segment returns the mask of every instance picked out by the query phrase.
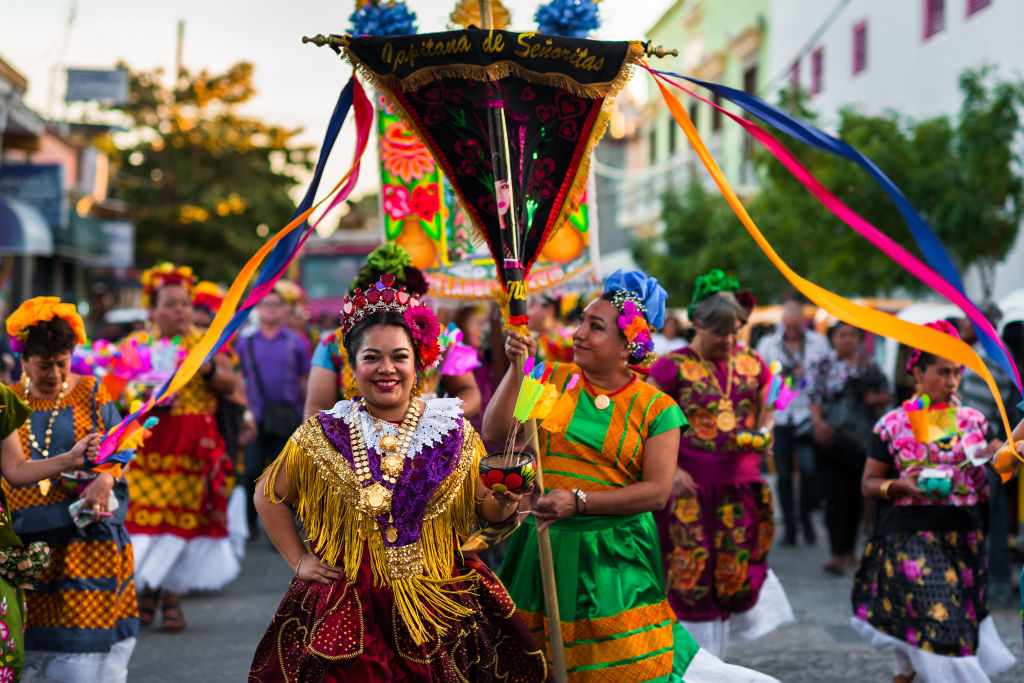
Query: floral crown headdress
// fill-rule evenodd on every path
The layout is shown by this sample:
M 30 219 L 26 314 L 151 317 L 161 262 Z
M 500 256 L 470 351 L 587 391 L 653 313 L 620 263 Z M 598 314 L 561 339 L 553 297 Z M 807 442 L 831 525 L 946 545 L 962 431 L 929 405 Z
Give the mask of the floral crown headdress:
M 604 292 L 611 295 L 611 302 L 620 312 L 617 323 L 627 340 L 630 351 L 630 358 L 636 364 L 645 364 L 653 359 L 654 344 L 651 331 L 659 329 L 664 325 L 667 294 L 655 278 L 648 276 L 640 271 L 624 271 L 620 269 L 616 271 L 606 280 Z
M 401 313 L 418 354 L 420 369 L 432 368 L 442 356 L 438 340 L 441 332 L 438 320 L 434 312 L 414 294 L 410 294 L 404 285 L 394 288 L 396 277 L 385 272 L 376 283 L 364 292 L 359 288 L 354 289 L 351 296 L 344 299 L 340 315 L 341 328 L 343 339 L 356 324 L 368 315 L 379 312 Z
M 957 329 L 954 325 L 944 319 L 931 322 L 925 323 L 924 326 L 947 334 L 959 340 L 961 338 Z M 914 349 L 912 354 L 907 364 L 906 368 L 909 373 L 913 373 L 914 368 L 919 364 L 924 352 L 920 349 Z
M 199 281 L 193 289 L 191 302 L 193 307 L 203 307 L 215 314 L 223 303 L 224 299 L 224 294 L 220 287 L 216 283 L 209 281 Z
M 149 308 L 152 301 L 152 295 L 161 287 L 171 284 L 181 284 L 185 289 L 187 294 L 191 297 L 195 280 L 191 267 L 185 266 L 176 267 L 172 262 L 162 262 L 144 272 L 141 277 L 141 282 L 143 287 L 142 304 L 143 308 Z
M 720 291 L 725 291 L 735 294 L 739 293 L 740 287 L 738 280 L 728 275 L 721 270 L 716 268 L 696 278 L 692 301 L 687 310 L 689 318 L 692 320 L 699 304 L 712 295 Z
M 35 297 L 22 303 L 6 320 L 6 330 L 10 338 L 11 349 L 16 353 L 23 353 L 29 333 L 29 328 L 39 323 L 51 320 L 56 317 L 65 320 L 71 327 L 76 336 L 76 344 L 85 344 L 87 340 L 84 323 L 73 304 L 69 303 L 62 303 L 58 297 Z
M 400 245 L 393 242 L 385 242 L 368 255 L 366 263 L 361 267 L 351 286 L 367 290 L 385 273 L 393 275 L 399 283 L 405 285 L 411 295 L 422 297 L 427 293 L 429 286 L 422 271 L 414 266 L 412 257 L 407 250 Z

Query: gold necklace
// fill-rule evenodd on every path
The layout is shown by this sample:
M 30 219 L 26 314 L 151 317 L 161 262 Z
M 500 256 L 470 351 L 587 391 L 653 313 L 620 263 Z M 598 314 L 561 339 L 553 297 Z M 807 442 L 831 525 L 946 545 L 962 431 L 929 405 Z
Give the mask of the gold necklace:
M 364 512 L 374 518 L 388 513 L 388 526 L 384 534 L 389 543 L 395 543 L 398 534 L 391 512 L 391 499 L 398 478 L 404 470 L 406 458 L 421 412 L 420 402 L 412 398 L 396 437 L 389 434 L 381 437 L 379 443 L 382 452 L 380 462 L 381 482 L 373 482 L 373 476 L 370 470 L 367 448 L 358 412 L 366 403 L 362 400 L 353 403 L 350 424 L 350 437 L 352 449 L 354 470 L 362 488 L 357 506 L 361 516 Z M 379 432 L 383 428 L 382 422 L 367 411 Z M 365 533 L 360 523 L 360 533 L 365 539 Z
M 716 425 L 720 431 L 730 432 L 736 429 L 738 422 L 730 396 L 732 384 L 734 363 L 734 356 L 730 352 L 727 362 L 727 376 L 725 390 L 716 377 L 714 364 L 704 359 L 694 343 L 692 347 L 698 358 L 706 368 L 711 381 L 719 396 L 717 407 Z
M 48 459 L 51 443 L 54 423 L 59 413 L 63 408 L 62 403 L 68 388 L 68 383 L 65 379 L 55 400 L 55 405 L 50 416 L 44 438 L 44 446 L 40 446 L 32 430 L 32 422 L 31 418 L 25 422 L 27 439 L 30 445 L 29 457 L 31 460 L 31 449 L 35 449 L 44 459 Z M 50 479 L 42 479 L 37 484 L 44 498 L 48 493 L 51 485 Z M 31 399 L 30 393 L 31 381 L 26 375 L 24 383 L 26 398 Z

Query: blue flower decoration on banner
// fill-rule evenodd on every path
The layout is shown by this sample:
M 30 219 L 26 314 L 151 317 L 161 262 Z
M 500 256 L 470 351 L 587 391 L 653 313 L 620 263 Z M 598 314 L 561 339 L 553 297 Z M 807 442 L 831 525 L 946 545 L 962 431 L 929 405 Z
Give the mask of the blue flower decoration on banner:
M 352 24 L 351 34 L 356 35 L 390 36 L 403 35 L 411 35 L 417 33 L 416 23 L 416 14 L 410 11 L 404 3 L 378 4 L 369 2 L 352 14 L 349 19 Z
M 540 6 L 535 15 L 535 20 L 541 33 L 584 39 L 601 25 L 595 0 L 552 0 L 552 2 Z
M 619 269 L 607 278 L 604 291 L 611 292 L 622 290 L 631 292 L 641 299 L 646 309 L 645 318 L 654 330 L 659 330 L 663 327 L 665 320 L 665 306 L 667 299 L 667 293 L 656 278 L 648 276 L 639 270 L 625 271 Z

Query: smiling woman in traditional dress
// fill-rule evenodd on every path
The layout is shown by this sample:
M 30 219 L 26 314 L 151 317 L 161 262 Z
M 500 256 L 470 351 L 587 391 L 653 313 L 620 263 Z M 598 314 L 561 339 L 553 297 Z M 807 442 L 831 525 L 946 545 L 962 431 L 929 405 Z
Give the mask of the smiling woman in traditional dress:
M 479 480 L 480 439 L 464 418 L 459 398 L 423 400 L 416 397 L 417 372 L 439 361 L 439 325 L 432 311 L 403 289 L 394 289 L 395 277 L 386 274 L 365 293 L 356 289 L 343 305 L 341 327 L 359 396 L 309 418 L 262 477 L 255 502 L 267 533 L 296 575 L 254 657 L 249 681 L 269 682 L 417 680 L 444 681 L 540 681 L 546 678 L 545 664 L 503 586 L 478 559 L 458 549 L 479 517 L 494 525 L 514 525 L 520 496 L 487 490 Z M 302 522 L 303 536 L 296 529 L 295 516 Z
M 126 525 L 133 538 L 136 562 L 136 581 L 144 587 L 140 603 L 140 624 L 152 624 L 158 604 L 162 602 L 162 630 L 176 633 L 185 627 L 179 596 L 193 590 L 217 590 L 236 577 L 241 567 L 229 539 L 227 523 L 228 479 L 233 471 L 233 459 L 226 449 L 215 418 L 218 397 L 232 395 L 240 378 L 223 349 L 201 366 L 199 371 L 174 397 L 169 405 L 155 407 L 151 413 L 160 420 L 141 448 L 127 476 L 133 498 Z M 201 341 L 202 335 L 192 324 L 191 290 L 194 279 L 190 268 L 163 263 L 143 273 L 144 303 L 149 310 L 152 325 L 149 336 L 154 342 L 175 344 L 183 351 L 189 351 Z
M 662 509 L 669 497 L 683 417 L 674 399 L 642 381 L 642 364 L 651 360 L 651 331 L 663 325 L 667 295 L 657 281 L 638 271 L 617 271 L 608 278 L 603 295 L 585 308 L 583 320 L 573 334 L 574 363 L 547 363 L 551 383 L 564 388 L 574 373 L 583 378 L 570 392 L 576 403 L 565 431 L 538 430 L 545 490 L 522 527 L 510 540 L 501 574 L 539 645 L 545 644 L 547 631 L 537 538 L 538 526 L 550 529 L 565 657 L 569 681 L 670 681 L 684 674 L 686 681 L 772 681 L 753 671 L 725 664 L 702 649 L 675 621 L 668 603 L 653 511 Z M 487 439 L 501 444 L 514 429 L 513 412 L 522 373 L 512 365 L 485 411 L 484 430 Z M 505 348 L 511 361 L 536 351 L 535 340 L 510 335 Z
M 771 489 L 759 473 L 765 450 L 755 448 L 741 434 L 753 435 L 770 421 L 765 404 L 770 372 L 755 350 L 737 343 L 737 334 L 747 313 L 736 297 L 740 283 L 716 269 L 697 278 L 694 299 L 688 312 L 697 334 L 689 347 L 658 360 L 651 370 L 651 382 L 674 397 L 692 426 L 680 439 L 672 501 L 662 519 L 662 549 L 670 602 L 676 615 L 701 646 L 723 658 L 729 643 L 753 639 L 794 618 L 780 581 L 768 567 L 767 557 L 775 532 Z

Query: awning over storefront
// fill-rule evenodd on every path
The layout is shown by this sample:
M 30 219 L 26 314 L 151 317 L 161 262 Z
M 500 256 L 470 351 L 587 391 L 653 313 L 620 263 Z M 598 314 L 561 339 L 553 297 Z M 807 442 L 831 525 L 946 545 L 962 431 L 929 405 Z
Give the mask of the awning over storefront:
M 53 233 L 54 249 L 57 255 L 70 259 L 88 262 L 105 259 L 110 256 L 110 246 L 107 236 L 99 222 L 91 218 L 79 216 L 75 210 L 70 210 L 66 227 L 56 227 Z
M 42 214 L 35 208 L 26 202 L 8 197 L 0 196 L 0 255 L 27 256 L 51 256 L 54 251 L 54 243 L 52 231 Z

